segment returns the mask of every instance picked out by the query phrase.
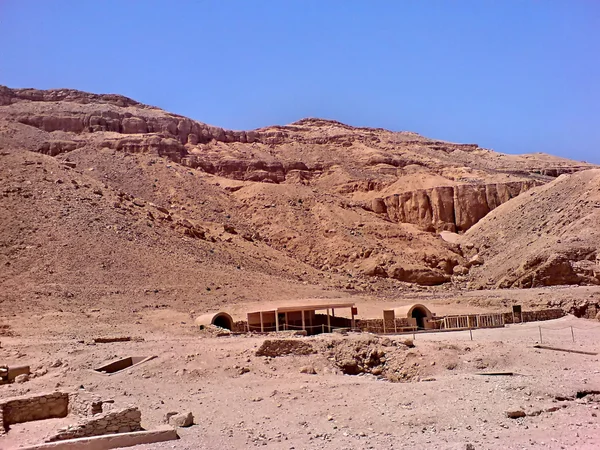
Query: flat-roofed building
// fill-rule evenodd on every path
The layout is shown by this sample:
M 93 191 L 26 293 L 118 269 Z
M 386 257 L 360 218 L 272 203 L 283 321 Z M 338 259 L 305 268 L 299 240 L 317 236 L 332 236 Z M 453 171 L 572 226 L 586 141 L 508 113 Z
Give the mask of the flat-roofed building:
M 305 330 L 309 335 L 329 332 L 337 328 L 355 328 L 355 318 L 357 311 L 355 303 L 345 302 L 343 303 L 331 303 L 285 306 L 280 306 L 266 310 L 251 312 L 247 314 L 248 331 L 254 331 L 265 332 L 295 330 Z

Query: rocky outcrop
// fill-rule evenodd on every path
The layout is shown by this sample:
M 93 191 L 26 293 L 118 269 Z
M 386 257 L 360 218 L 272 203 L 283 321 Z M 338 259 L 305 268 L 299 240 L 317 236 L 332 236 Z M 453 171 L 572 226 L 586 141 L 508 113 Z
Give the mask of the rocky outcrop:
M 439 285 L 444 283 L 450 281 L 452 269 L 457 263 L 448 262 L 446 271 L 436 267 L 425 267 L 421 265 L 416 265 L 408 263 L 394 264 L 390 267 L 386 267 L 376 261 L 372 260 L 365 263 L 361 272 L 363 275 L 368 276 L 386 278 L 392 278 L 400 281 L 427 286 Z
M 0 85 L 0 117 L 44 131 L 35 141 L 39 151 L 52 156 L 80 148 L 65 141 L 88 143 L 129 152 L 152 152 L 186 165 L 219 175 L 240 180 L 280 183 L 286 180 L 288 173 L 293 172 L 291 179 L 300 182 L 311 178 L 314 173 L 334 166 L 350 164 L 368 172 L 370 178 L 381 173 L 396 175 L 395 168 L 401 169 L 410 166 L 428 167 L 445 165 L 451 154 L 456 153 L 463 159 L 480 148 L 475 144 L 459 144 L 432 140 L 411 132 L 392 132 L 377 128 L 354 127 L 332 120 L 309 118 L 284 126 L 272 126 L 250 131 L 235 131 L 209 125 L 141 103 L 120 95 L 87 93 L 70 89 L 41 90 L 31 89 L 11 89 Z M 455 194 L 438 187 L 439 191 L 413 193 L 411 198 L 402 198 L 401 204 L 410 204 L 410 211 L 392 211 L 390 215 L 407 216 L 407 221 L 428 229 L 462 229 L 455 224 L 463 224 L 465 230 L 487 212 L 482 200 L 483 192 L 458 193 L 454 202 L 470 201 L 468 195 L 480 196 L 472 201 L 480 210 L 451 206 Z M 568 163 L 564 168 L 533 167 L 528 164 L 522 168 L 522 177 L 546 177 L 583 168 Z M 340 193 L 359 189 L 365 191 L 382 188 L 388 184 L 377 180 L 365 180 L 360 173 Z M 494 193 L 485 192 L 491 210 L 495 207 Z M 330 147 L 345 149 L 341 152 L 332 152 Z M 327 157 L 318 156 L 322 151 L 327 151 Z M 382 199 L 393 204 L 395 199 Z M 511 167 L 509 176 L 515 174 Z M 453 210 L 459 217 L 453 218 Z M 118 139 L 115 134 L 124 135 Z
M 5 86 L 0 86 L 0 105 L 8 105 L 20 101 L 51 102 L 65 101 L 83 104 L 94 103 L 99 103 L 110 104 L 121 107 L 134 106 L 144 108 L 153 108 L 142 104 L 125 96 L 114 94 L 97 94 L 89 93 L 72 89 L 61 89 L 41 90 L 28 88 L 24 89 L 12 89 Z
M 269 145 L 279 145 L 293 141 L 301 144 L 314 145 L 330 144 L 350 147 L 356 143 L 378 143 L 382 140 L 376 134 L 385 130 L 374 128 L 356 128 L 331 120 L 309 118 L 301 120 L 287 126 L 274 126 L 252 131 L 234 131 L 212 126 L 180 116 L 162 111 L 158 108 L 142 104 L 125 96 L 110 94 L 93 94 L 71 89 L 40 90 L 34 89 L 12 89 L 0 85 L 0 107 L 22 102 L 40 102 L 37 115 L 28 114 L 15 117 L 19 122 L 50 132 L 61 131 L 80 133 L 107 131 L 128 134 L 165 133 L 176 138 L 183 144 L 189 143 L 193 145 L 214 141 L 228 143 L 249 143 L 258 142 Z M 430 140 L 411 132 L 400 132 L 406 145 L 417 144 L 448 153 L 458 150 L 473 151 L 479 147 L 475 144 L 456 144 Z M 372 156 L 368 165 L 384 163 L 400 167 L 414 162 L 403 158 L 392 158 L 387 155 Z M 306 135 L 306 131 L 315 128 L 329 128 L 328 132 L 318 136 Z M 98 111 L 90 112 L 89 106 L 95 106 Z M 136 109 L 135 115 L 128 111 L 132 106 Z M 89 105 L 85 111 L 80 105 Z M 356 130 L 364 131 L 357 135 Z
M 587 248 L 572 248 L 567 251 L 544 253 L 535 256 L 526 260 L 515 270 L 508 273 L 499 281 L 498 286 L 502 288 L 516 287 L 521 288 L 530 288 L 544 286 L 569 285 L 573 284 L 596 285 L 600 284 L 600 262 L 597 258 L 597 253 L 595 249 Z
M 498 206 L 539 184 L 534 179 L 515 182 L 492 184 L 466 184 L 455 186 L 445 186 L 396 194 L 383 198 L 377 198 L 372 201 L 371 209 L 376 213 L 385 214 L 393 221 L 400 223 L 411 223 L 426 231 L 442 231 L 463 232 L 467 230 Z
M 402 281 L 427 286 L 439 285 L 449 281 L 451 277 L 449 275 L 438 269 L 434 269 L 425 267 L 402 264 L 394 266 L 388 271 L 389 277 Z
M 183 144 L 190 142 L 195 144 L 208 142 L 212 140 L 229 143 L 235 142 L 246 143 L 256 142 L 257 138 L 256 132 L 250 131 L 233 131 L 211 126 L 185 118 L 165 113 L 160 115 L 146 115 L 134 116 L 130 113 L 108 110 L 100 108 L 97 112 L 76 114 L 76 111 L 49 111 L 45 114 L 29 115 L 31 114 L 16 116 L 18 122 L 49 132 L 61 131 L 77 133 L 112 132 L 128 134 L 161 133 L 177 139 Z
M 285 166 L 282 162 L 274 160 L 269 161 L 257 159 L 223 158 L 208 158 L 195 155 L 187 155 L 180 163 L 193 168 L 200 168 L 206 172 L 240 180 L 251 181 L 258 181 L 279 183 L 285 181 L 286 175 L 294 165 Z M 305 164 L 299 163 L 301 165 L 306 168 Z

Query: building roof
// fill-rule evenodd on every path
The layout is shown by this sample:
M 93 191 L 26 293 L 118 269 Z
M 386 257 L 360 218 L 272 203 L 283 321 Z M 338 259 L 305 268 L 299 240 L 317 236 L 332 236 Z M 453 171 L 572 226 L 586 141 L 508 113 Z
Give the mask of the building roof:
M 278 313 L 282 312 L 305 311 L 310 311 L 331 309 L 340 308 L 351 308 L 355 306 L 355 302 L 345 302 L 341 303 L 335 303 L 313 304 L 298 305 L 286 306 L 279 306 L 272 309 L 268 309 L 262 310 L 262 312 L 276 312 Z M 257 313 L 261 312 L 261 311 L 253 311 L 248 314 Z

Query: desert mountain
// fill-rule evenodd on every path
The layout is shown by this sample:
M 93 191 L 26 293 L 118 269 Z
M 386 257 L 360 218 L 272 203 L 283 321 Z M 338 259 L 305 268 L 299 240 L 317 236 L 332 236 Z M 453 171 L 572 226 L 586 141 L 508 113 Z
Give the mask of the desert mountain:
M 0 258 L 3 295 L 21 298 L 33 293 L 41 302 L 47 294 L 116 300 L 166 289 L 183 302 L 223 302 L 323 295 L 342 290 L 353 292 L 410 288 L 412 284 L 433 285 L 454 282 L 464 286 L 469 270 L 484 261 L 484 267 L 472 269 L 472 282 L 522 286 L 548 284 L 546 276 L 529 283 L 519 271 L 510 279 L 500 275 L 508 266 L 502 255 L 503 241 L 493 242 L 498 230 L 511 230 L 516 220 L 510 209 L 541 196 L 565 182 L 593 176 L 592 165 L 541 154 L 505 155 L 470 144 L 456 144 L 427 138 L 414 133 L 352 127 L 332 120 L 306 119 L 284 126 L 273 126 L 250 131 L 230 131 L 198 122 L 118 95 L 97 95 L 67 89 L 46 91 L 0 87 L 0 208 Z M 558 241 L 569 224 L 548 218 Z M 460 239 L 441 239 L 439 232 L 466 234 L 469 243 L 459 244 Z M 566 281 L 586 284 L 596 282 L 586 271 Z M 573 206 L 585 201 L 585 193 L 572 193 Z M 544 233 L 523 223 L 518 233 Z M 577 233 L 586 233 L 587 228 L 570 226 Z M 535 215 L 524 205 L 518 212 Z M 513 255 L 511 264 L 524 262 Z M 565 208 L 565 218 L 574 218 Z

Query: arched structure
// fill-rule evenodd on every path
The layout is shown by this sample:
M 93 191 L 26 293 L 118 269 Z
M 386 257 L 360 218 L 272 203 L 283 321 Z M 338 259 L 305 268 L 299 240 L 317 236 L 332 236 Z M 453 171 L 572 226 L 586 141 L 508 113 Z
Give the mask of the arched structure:
M 195 324 L 201 326 L 214 325 L 225 329 L 232 330 L 233 326 L 233 319 L 228 313 L 224 312 L 219 312 L 217 313 L 208 313 L 201 316 L 195 319 Z
M 413 304 L 400 307 L 394 309 L 394 314 L 396 318 L 407 318 L 412 325 L 418 327 L 418 329 L 422 329 L 429 328 L 428 323 L 432 318 L 433 316 L 432 312 L 425 306 L 421 304 Z

